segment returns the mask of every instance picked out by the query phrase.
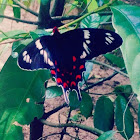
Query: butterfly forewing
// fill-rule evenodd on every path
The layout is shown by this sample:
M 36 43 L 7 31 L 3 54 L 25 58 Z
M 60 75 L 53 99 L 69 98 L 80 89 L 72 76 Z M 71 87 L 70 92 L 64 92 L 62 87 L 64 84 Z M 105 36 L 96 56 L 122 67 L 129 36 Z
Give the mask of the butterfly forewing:
M 18 64 L 22 69 L 31 70 L 36 70 L 41 68 L 45 68 L 49 69 L 54 67 L 54 62 L 52 56 L 53 49 L 55 48 L 55 43 L 51 41 L 53 37 L 49 36 L 44 36 L 42 37 L 41 37 L 36 40 L 35 40 L 26 46 L 20 53 L 18 59 Z
M 78 29 L 74 30 L 67 32 L 63 34 L 62 35 L 64 39 L 63 44 L 64 44 L 70 47 L 72 52 L 75 51 L 77 52 L 77 50 L 79 54 L 78 54 L 80 59 L 90 59 L 97 56 L 101 54 L 104 54 L 113 50 L 117 48 L 122 44 L 122 40 L 120 36 L 117 34 L 111 31 L 102 29 Z M 67 43 L 68 41 L 69 43 L 69 44 Z
M 53 75 L 56 79 L 57 84 L 62 87 L 65 99 L 65 100 L 68 104 L 69 100 L 68 98 L 69 90 L 75 90 L 77 94 L 78 99 L 81 100 L 81 95 L 79 87 L 79 82 L 83 80 L 82 79 L 83 71 L 85 71 L 85 60 L 90 59 L 104 53 L 109 52 L 115 49 L 121 45 L 122 41 L 121 37 L 117 34 L 111 31 L 100 29 L 78 29 L 70 31 L 60 34 L 56 29 L 53 36 L 44 36 L 39 38 L 28 45 L 23 49 L 19 55 L 18 62 L 19 66 L 24 69 L 32 70 L 36 70 L 42 68 L 46 68 L 51 69 L 52 77 Z

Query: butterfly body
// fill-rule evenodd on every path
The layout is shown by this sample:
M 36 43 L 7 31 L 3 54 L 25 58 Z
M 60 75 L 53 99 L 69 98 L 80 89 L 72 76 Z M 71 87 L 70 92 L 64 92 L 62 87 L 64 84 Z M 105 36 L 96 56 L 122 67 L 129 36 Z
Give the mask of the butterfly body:
M 18 64 L 21 68 L 29 70 L 36 70 L 42 68 L 46 68 L 51 70 L 51 73 L 56 79 L 57 84 L 62 87 L 65 99 L 65 100 L 68 104 L 69 100 L 68 98 L 69 90 L 75 90 L 77 94 L 78 99 L 81 100 L 81 96 L 80 92 L 79 83 L 82 79 L 83 71 L 85 71 L 85 61 L 92 58 L 105 53 L 113 50 L 120 46 L 122 44 L 122 40 L 120 36 L 117 34 L 113 32 L 107 30 L 99 29 L 78 29 L 66 32 L 62 34 L 59 33 L 57 29 L 53 31 L 55 33 L 51 36 L 43 36 L 35 40 L 25 47 L 21 52 L 18 59 Z

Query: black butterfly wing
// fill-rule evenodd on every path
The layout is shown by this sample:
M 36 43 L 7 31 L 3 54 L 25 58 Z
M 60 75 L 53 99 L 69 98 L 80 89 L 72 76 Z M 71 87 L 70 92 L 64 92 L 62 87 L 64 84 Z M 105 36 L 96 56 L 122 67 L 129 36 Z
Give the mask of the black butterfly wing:
M 67 32 L 66 31 L 63 35 L 62 33 L 63 42 L 64 46 L 69 46 L 67 47 L 71 49 L 70 53 L 71 52 L 73 52 L 77 53 L 78 54 L 80 59 L 90 59 L 97 56 L 101 54 L 104 54 L 113 50 L 117 48 L 122 45 L 122 40 L 120 36 L 114 32 L 108 30 L 100 29 L 94 29 L 88 28 L 86 29 L 78 29 Z M 76 49 L 76 52 L 75 51 Z
M 41 37 L 33 41 L 24 48 L 20 53 L 18 59 L 18 64 L 20 68 L 28 70 L 35 70 L 43 68 L 48 68 L 46 69 L 54 68 L 54 62 L 52 58 L 52 55 L 51 55 L 54 50 L 56 45 L 55 42 L 51 41 L 53 40 L 52 38 L 54 37 L 50 36 L 45 36 Z

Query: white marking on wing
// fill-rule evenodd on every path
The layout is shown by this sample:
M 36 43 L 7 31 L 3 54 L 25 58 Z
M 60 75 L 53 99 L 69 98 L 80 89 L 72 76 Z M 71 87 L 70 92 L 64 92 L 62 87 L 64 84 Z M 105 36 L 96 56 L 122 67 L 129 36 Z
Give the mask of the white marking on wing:
M 26 56 L 27 58 L 26 54 L 23 59 L 25 62 L 26 60 Z
M 108 45 L 110 44 L 108 42 L 104 42 Z
M 84 42 L 83 41 L 83 46 L 87 53 L 90 54 L 89 49 L 86 43 Z
M 54 66 L 53 62 L 48 58 L 48 63 L 50 66 Z
M 111 38 L 109 39 L 114 40 L 114 38 L 110 36 L 107 38 Z
M 42 50 L 41 49 L 40 54 L 43 55 L 44 51 Z
M 22 54 L 24 57 L 27 53 L 27 51 L 24 51 Z
M 104 33 L 108 36 L 111 36 L 111 34 L 109 33 Z
M 40 40 L 38 40 L 34 43 L 36 44 L 36 48 L 38 48 L 40 50 L 43 48 L 40 42 Z
M 29 63 L 30 63 L 30 56 L 28 55 L 26 55 L 26 62 Z
M 85 51 L 83 51 L 82 56 L 81 54 L 80 59 L 84 59 L 87 55 Z
M 90 32 L 87 30 L 83 30 L 84 32 L 84 37 L 85 39 L 89 39 L 90 35 Z
M 44 50 L 43 57 L 44 57 L 44 61 L 47 65 L 48 58 L 48 55 L 46 51 Z
M 111 44 L 112 42 L 112 40 L 111 40 L 107 37 L 105 37 L 106 41 Z
M 89 44 L 90 44 L 90 40 L 86 40 L 86 43 Z

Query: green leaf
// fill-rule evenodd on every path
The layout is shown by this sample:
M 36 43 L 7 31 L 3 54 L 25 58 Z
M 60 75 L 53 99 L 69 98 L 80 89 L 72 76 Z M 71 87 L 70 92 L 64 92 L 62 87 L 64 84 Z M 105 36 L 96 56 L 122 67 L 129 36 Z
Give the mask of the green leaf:
M 121 85 L 116 87 L 115 87 L 114 91 L 112 92 L 114 92 L 118 95 L 121 95 L 119 94 L 126 96 L 124 97 L 129 97 L 133 91 L 132 92 L 132 88 L 131 85 Z
M 54 98 L 62 95 L 63 94 L 62 89 L 61 87 L 55 86 L 50 86 L 52 87 L 48 87 L 46 90 L 45 95 L 46 99 Z
M 0 110 L 1 108 L 0 115 L 0 131 L 1 129 L 0 138 L 2 140 L 9 140 L 22 139 L 23 135 L 22 134 L 22 129 L 14 124 L 17 122 L 20 124 L 30 124 L 34 117 L 40 118 L 43 114 L 43 105 L 36 104 L 39 102 L 45 101 L 43 97 L 45 93 L 45 89 L 44 84 L 45 80 L 50 78 L 50 73 L 48 70 L 32 71 L 24 71 L 20 69 L 17 65 L 17 60 L 12 58 L 13 57 L 9 57 L 0 74 Z
M 139 130 L 140 128 L 140 103 L 139 101 L 138 112 L 138 120 Z
M 90 12 L 98 8 L 98 4 L 97 4 L 96 0 L 87 0 L 87 4 L 91 3 L 90 4 L 88 7 L 88 12 Z
M 30 34 L 30 35 L 32 38 L 34 40 L 38 38 L 39 38 L 38 34 L 34 33 L 36 32 L 31 31 Z
M 134 133 L 134 124 L 133 117 L 130 111 L 128 105 L 127 107 L 127 102 L 125 98 L 122 96 L 120 95 L 116 98 L 115 103 L 115 120 L 118 131 L 122 131 L 119 133 L 126 139 L 130 139 Z
M 111 8 L 113 13 L 113 23 L 114 27 L 121 36 L 123 40 L 123 43 L 121 49 L 127 70 L 132 85 L 133 91 L 139 95 L 140 96 L 140 74 L 140 69 L 139 65 L 140 59 L 140 21 L 139 23 L 140 15 L 140 7 L 127 5 L 124 5 L 120 6 L 116 6 Z
M 125 66 L 123 58 L 117 56 L 113 54 L 108 53 L 104 55 L 106 59 L 107 59 L 112 63 L 116 65 L 117 67 L 121 68 L 125 67 Z
M 28 45 L 31 41 L 33 41 L 32 39 L 21 40 L 21 41 L 14 42 L 12 46 L 12 52 L 15 52 L 17 48 L 18 49 L 18 47 L 22 47 L 22 48 Z M 24 46 L 22 47 L 22 46 Z
M 13 4 L 16 6 L 13 6 L 13 10 L 14 16 L 15 18 L 19 18 L 20 19 L 21 12 L 21 8 L 15 5 L 17 4 L 13 1 Z M 19 1 L 20 0 L 18 0 L 18 1 Z
M 73 115 L 75 116 L 70 117 L 70 120 L 76 122 L 80 122 L 85 119 L 83 117 L 82 115 L 78 113 L 79 114 Z
M 70 101 L 69 105 L 71 110 L 73 110 L 77 109 L 80 105 L 81 102 L 78 100 L 77 95 L 75 91 L 71 91 L 69 95 L 69 101 Z
M 87 118 L 91 116 L 92 115 L 93 105 L 91 97 L 85 92 L 81 92 L 82 96 L 82 100 L 80 106 L 80 110 L 82 115 L 83 115 Z
M 113 102 L 110 100 L 111 99 L 105 96 L 101 96 L 97 101 L 94 114 L 94 126 L 99 129 L 103 131 L 108 131 L 112 129 L 114 125 L 114 109 Z
M 83 19 L 80 23 L 81 28 L 97 28 L 99 26 L 100 22 L 100 18 L 99 14 L 92 14 Z
M 99 7 L 103 5 L 104 4 L 108 3 L 110 0 L 97 0 L 97 1 Z
M 112 140 L 113 136 L 115 135 L 116 131 L 112 130 L 105 132 L 96 140 Z
M 91 62 L 86 62 L 85 64 L 86 70 L 83 75 L 84 76 L 83 80 L 79 83 L 80 88 L 83 84 L 86 84 L 84 83 L 88 80 L 89 76 L 93 69 L 93 65 L 95 65 Z
M 6 9 L 7 0 L 0 0 L 0 14 L 3 15 L 4 15 L 5 7 Z M 3 20 L 3 18 L 0 18 L 0 24 Z

